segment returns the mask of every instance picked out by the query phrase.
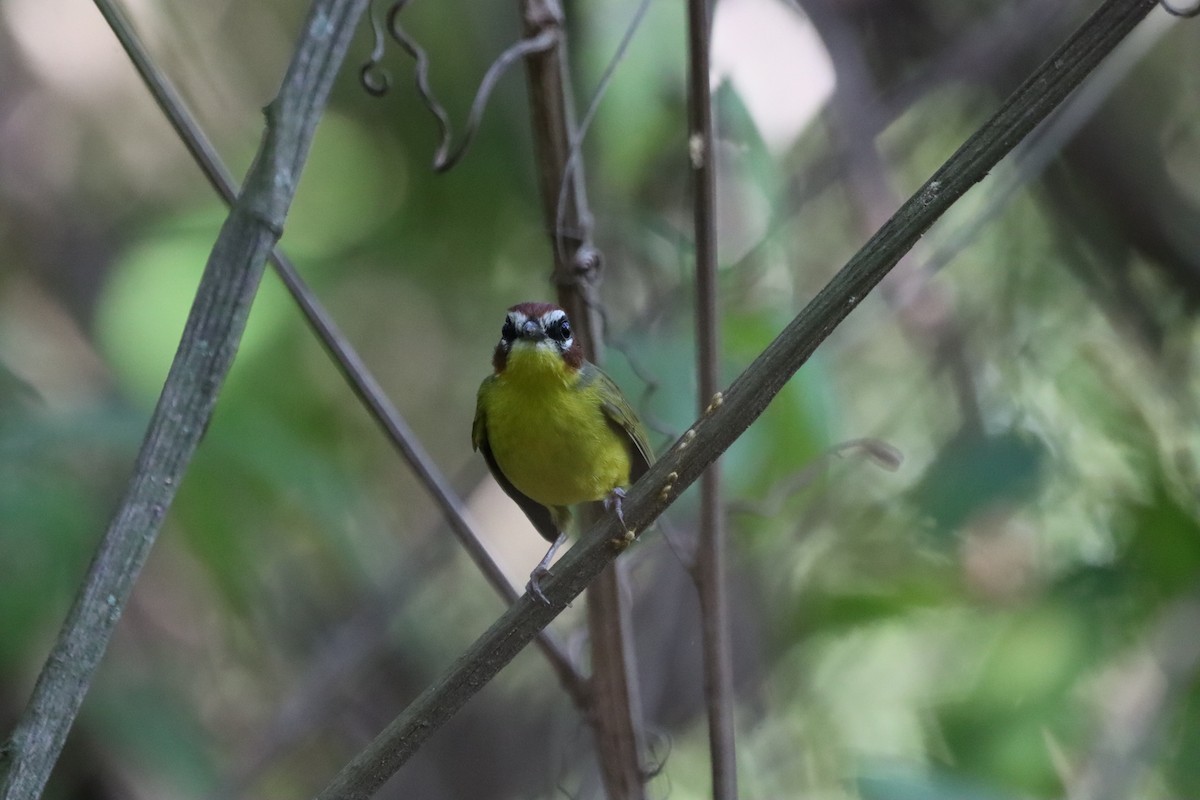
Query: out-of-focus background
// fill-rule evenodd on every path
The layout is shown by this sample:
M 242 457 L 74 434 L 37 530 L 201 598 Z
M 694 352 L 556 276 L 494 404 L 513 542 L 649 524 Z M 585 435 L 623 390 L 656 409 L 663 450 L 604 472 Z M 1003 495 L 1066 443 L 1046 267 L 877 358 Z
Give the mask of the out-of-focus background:
M 722 462 L 727 485 L 741 788 L 746 798 L 1053 798 L 1097 783 L 1120 798 L 1200 797 L 1198 414 L 1195 352 L 1200 281 L 1200 24 L 1155 12 L 1052 123 L 941 220 L 880 290 L 866 298 Z M 268 273 L 213 422 L 150 558 L 47 794 L 54 799 L 308 797 L 503 610 Z M 223 210 L 154 106 L 96 10 L 83 0 L 5 0 L 0 22 L 0 733 L 16 718 L 124 485 Z M 714 14 L 725 374 L 732 379 L 889 215 L 1098 3 L 1030 0 L 721 0 Z M 430 172 L 436 129 L 411 89 L 411 62 L 389 50 L 393 92 L 372 99 L 355 79 L 371 43 L 364 27 L 322 126 L 282 243 L 479 520 L 497 557 L 520 586 L 544 545 L 491 482 L 468 440 L 475 396 L 508 304 L 552 297 L 520 68 L 499 84 L 469 155 L 447 176 Z M 695 417 L 682 3 L 652 3 L 588 131 L 584 153 L 598 245 L 606 257 L 607 365 L 665 444 Z M 528 650 L 487 687 L 380 795 L 412 798 L 598 797 L 589 732 L 537 652 Z M 243 175 L 306 9 L 304 2 L 131 2 L 126 8 L 236 175 Z M 641 689 L 659 773 L 652 797 L 704 798 L 708 789 L 695 596 L 685 566 L 695 520 L 690 494 L 629 554 Z M 514 5 L 443 0 L 406 9 L 403 23 L 431 53 L 433 88 L 459 122 L 488 64 L 520 33 Z M 567 3 L 578 105 L 583 110 L 637 7 L 624 1 Z M 554 628 L 586 659 L 579 603 Z

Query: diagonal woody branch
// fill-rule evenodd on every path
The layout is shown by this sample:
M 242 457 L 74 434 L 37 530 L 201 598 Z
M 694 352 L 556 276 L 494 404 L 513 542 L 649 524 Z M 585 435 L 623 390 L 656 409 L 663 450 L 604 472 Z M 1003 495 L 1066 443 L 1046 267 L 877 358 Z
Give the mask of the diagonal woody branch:
M 281 234 L 315 130 L 357 23 L 368 0 L 314 0 L 278 95 L 267 108 L 267 130 L 242 192 L 222 227 L 206 265 L 181 341 L 144 438 L 126 494 L 100 543 L 57 640 L 39 676 L 32 695 L 8 741 L 0 749 L 0 798 L 30 800 L 41 794 L 179 484 L 208 423 L 224 379 L 232 363 L 269 253 Z
M 1155 0 L 1107 0 L 898 211 L 860 250 L 710 408 L 630 491 L 624 505 L 625 523 L 642 531 L 758 418 L 763 410 L 818 346 L 942 214 L 1041 122 L 1156 5 Z M 550 606 L 522 597 L 336 776 L 318 796 L 318 800 L 366 800 L 411 757 L 427 739 L 522 650 L 527 643 L 614 560 L 618 552 L 611 543 L 622 535 L 617 520 L 611 514 L 600 520 L 566 555 L 543 586 Z

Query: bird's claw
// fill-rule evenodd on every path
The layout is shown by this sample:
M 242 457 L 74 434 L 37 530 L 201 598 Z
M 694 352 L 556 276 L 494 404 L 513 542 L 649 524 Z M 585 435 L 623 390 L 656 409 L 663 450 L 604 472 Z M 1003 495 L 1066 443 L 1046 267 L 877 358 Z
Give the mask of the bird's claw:
M 625 522 L 623 515 L 622 502 L 626 495 L 625 490 L 617 486 L 602 500 L 606 511 L 614 511 L 622 527 L 622 536 L 611 540 L 611 545 L 619 551 L 623 551 L 636 537 L 635 531 L 629 529 Z
M 526 590 L 528 594 L 543 604 L 549 606 L 550 602 L 542 590 L 540 583 L 541 579 L 549 574 L 549 569 L 539 566 L 531 572 L 529 582 L 527 583 Z
M 617 487 L 612 490 L 602 501 L 606 511 L 614 511 L 624 530 L 626 527 L 623 515 L 622 502 L 626 495 L 624 489 Z

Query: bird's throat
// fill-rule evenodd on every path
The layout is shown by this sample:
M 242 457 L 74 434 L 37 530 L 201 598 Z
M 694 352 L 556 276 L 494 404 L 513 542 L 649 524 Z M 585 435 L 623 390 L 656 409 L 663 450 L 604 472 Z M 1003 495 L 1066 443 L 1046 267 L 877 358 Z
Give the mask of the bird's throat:
M 500 374 L 501 381 L 540 396 L 544 396 L 573 386 L 579 377 L 579 370 L 565 362 L 561 354 L 548 347 L 522 343 L 514 347 L 507 357 L 505 368 Z

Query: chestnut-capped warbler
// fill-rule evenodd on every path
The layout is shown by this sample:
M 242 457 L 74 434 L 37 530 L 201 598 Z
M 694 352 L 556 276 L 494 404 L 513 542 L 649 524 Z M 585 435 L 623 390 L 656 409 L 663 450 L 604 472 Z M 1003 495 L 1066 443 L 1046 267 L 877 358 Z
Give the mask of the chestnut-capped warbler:
M 613 380 L 585 358 L 564 310 L 548 303 L 524 302 L 509 308 L 493 356 L 494 373 L 485 379 L 479 388 L 472 432 L 473 447 L 481 452 L 493 476 L 507 495 L 517 503 L 541 535 L 552 545 L 530 576 L 527 592 L 546 603 L 540 584 L 557 549 L 565 542 L 572 504 L 601 500 L 621 518 L 622 490 L 648 470 L 654 456 L 638 417 Z

